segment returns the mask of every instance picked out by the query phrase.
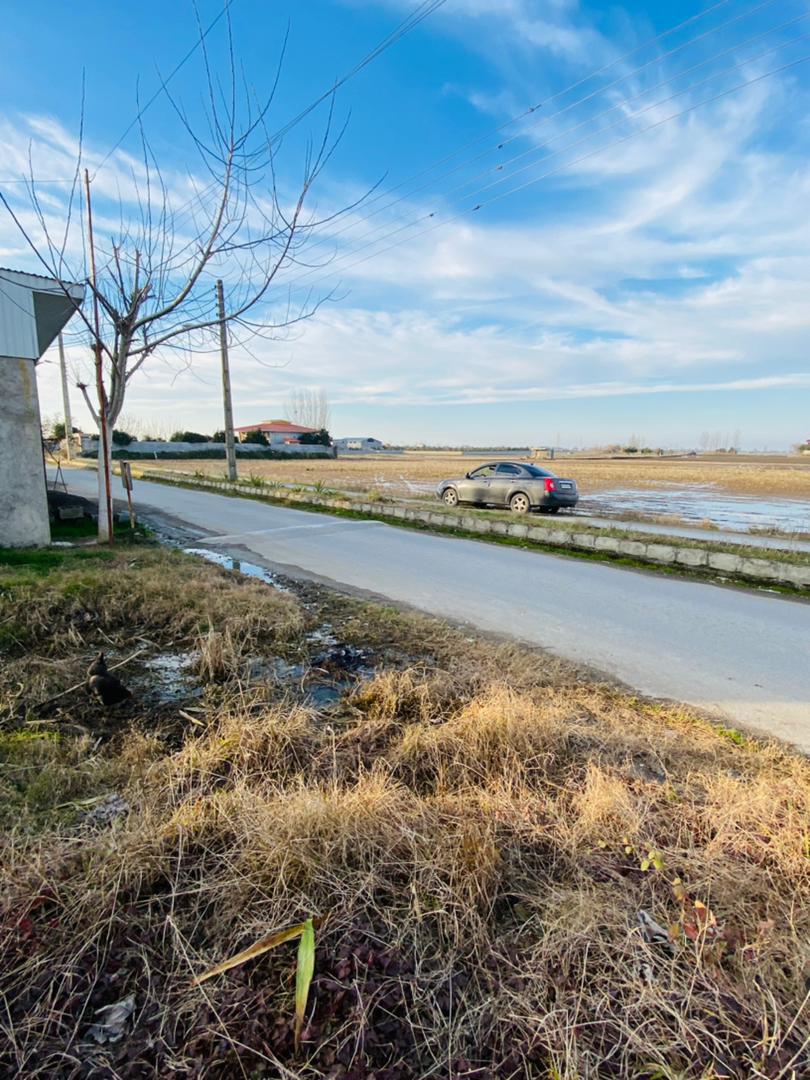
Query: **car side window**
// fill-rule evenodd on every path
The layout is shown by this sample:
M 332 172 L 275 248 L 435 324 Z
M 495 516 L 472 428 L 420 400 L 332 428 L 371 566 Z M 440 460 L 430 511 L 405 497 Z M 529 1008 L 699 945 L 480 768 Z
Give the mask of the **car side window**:
M 494 476 L 496 472 L 496 467 L 493 465 L 485 465 L 474 471 L 470 474 L 472 478 L 489 478 Z
M 518 476 L 522 475 L 522 470 L 517 466 L 509 464 L 502 464 L 497 465 L 497 472 L 498 476 Z

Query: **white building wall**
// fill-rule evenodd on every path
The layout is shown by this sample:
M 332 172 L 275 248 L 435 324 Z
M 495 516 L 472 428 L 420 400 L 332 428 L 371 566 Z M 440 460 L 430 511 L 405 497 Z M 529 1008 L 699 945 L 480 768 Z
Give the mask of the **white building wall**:
M 51 543 L 41 441 L 40 415 L 34 361 L 0 357 L 0 383 L 3 395 L 3 406 L 0 410 L 0 547 L 40 546 Z
M 17 358 L 22 357 L 33 359 L 39 358 L 34 307 L 34 294 L 30 288 L 21 283 L 29 278 L 0 269 L 0 356 Z

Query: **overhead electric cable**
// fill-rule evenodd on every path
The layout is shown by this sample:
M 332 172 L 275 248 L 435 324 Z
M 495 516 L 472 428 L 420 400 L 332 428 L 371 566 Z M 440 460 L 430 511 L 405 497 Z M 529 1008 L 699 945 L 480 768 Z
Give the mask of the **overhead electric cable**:
M 537 113 L 541 106 L 536 106 L 494 129 L 498 132 L 506 126 L 526 116 L 529 112 L 537 114 L 532 123 L 543 124 L 592 100 L 617 85 L 637 75 L 654 63 L 658 63 L 713 34 L 718 32 L 763 9 L 772 5 L 777 0 L 762 0 L 759 4 L 745 12 L 737 15 L 664 53 L 657 56 L 581 98 L 558 109 L 551 113 Z M 434 181 L 427 182 L 368 213 L 363 213 L 360 221 L 349 221 L 341 228 L 334 230 L 327 236 L 318 239 L 309 249 L 333 242 L 335 238 L 353 230 L 372 218 L 431 186 Z M 663 85 L 700 66 L 718 59 L 742 45 L 748 44 L 762 37 L 788 27 L 794 23 L 810 16 L 810 11 L 776 26 L 760 32 L 737 44 L 711 58 L 681 72 L 656 85 Z M 499 150 L 519 138 L 524 137 L 525 133 L 520 133 L 487 150 L 467 159 L 439 176 L 438 180 L 444 179 L 456 172 L 460 169 L 479 160 L 495 150 Z M 370 200 L 372 203 L 399 189 L 443 162 L 450 160 L 460 150 L 447 155 L 432 166 L 428 166 L 420 172 L 381 193 Z M 573 89 L 588 81 L 597 74 L 637 51 L 638 47 L 615 61 L 582 80 L 552 95 L 542 103 L 544 105 L 568 93 Z M 657 38 L 665 37 L 724 4 L 719 3 L 705 12 L 694 16 L 670 30 L 662 32 Z M 497 171 L 510 161 L 518 158 L 513 158 L 504 163 L 487 169 L 466 181 L 460 186 L 465 186 L 481 176 L 485 175 L 492 171 Z M 375 233 L 391 224 L 387 222 L 373 228 L 357 237 L 357 242 L 364 241 Z M 470 146 L 488 136 L 484 135 L 465 145 Z M 315 267 L 311 271 L 307 271 L 297 279 L 309 273 L 315 272 L 321 268 Z M 522 154 L 534 152 L 534 147 Z M 451 189 L 450 194 L 460 188 Z M 598 112 L 597 117 L 604 114 Z
M 507 191 L 459 211 L 448 218 L 433 223 L 419 232 L 346 264 L 341 268 L 345 271 L 352 268 L 451 223 L 494 203 L 519 192 L 613 147 L 627 142 L 678 118 L 689 114 L 700 108 L 810 60 L 810 53 L 798 59 L 777 67 L 695 103 L 686 108 L 661 119 L 646 127 L 630 133 L 562 164 Z M 389 236 L 437 215 L 433 212 L 403 228 L 392 232 Z M 309 289 L 320 283 L 316 281 L 308 284 Z M 326 275 L 320 280 L 326 280 L 330 275 Z M 375 246 L 379 241 L 368 246 Z

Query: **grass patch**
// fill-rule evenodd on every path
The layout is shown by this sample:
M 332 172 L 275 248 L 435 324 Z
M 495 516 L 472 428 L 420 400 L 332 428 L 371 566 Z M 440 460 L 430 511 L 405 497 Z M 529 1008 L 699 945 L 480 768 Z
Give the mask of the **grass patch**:
M 69 1075 L 76 1058 L 100 1075 L 275 1076 L 504 1078 L 666 1076 L 797 1077 L 807 1070 L 806 950 L 810 932 L 810 766 L 780 746 L 715 728 L 691 710 L 636 699 L 536 650 L 470 636 L 441 621 L 302 585 L 295 599 L 187 556 L 149 549 L 88 563 L 76 552 L 7 592 L 11 614 L 31 634 L 24 654 L 0 644 L 0 758 L 5 834 L 0 872 L 0 962 L 3 966 L 0 1072 L 35 1077 Z M 179 737 L 164 738 L 178 708 L 149 711 L 146 682 L 112 735 L 104 734 L 100 707 L 70 698 L 48 731 L 26 724 L 19 691 L 36 696 L 70 683 L 104 640 L 129 646 L 136 635 L 166 647 L 180 639 L 203 654 L 201 621 L 223 640 L 208 650 L 218 672 Z M 374 676 L 354 680 L 337 703 L 318 709 L 241 666 L 246 654 L 272 657 L 300 646 L 304 625 L 373 655 Z M 197 988 L 191 978 L 276 930 L 322 916 L 299 1051 L 295 1047 L 296 947 L 280 947 Z M 87 1038 L 96 1010 L 134 995 L 133 1018 L 121 1042 L 98 1047 Z M 127 807 L 111 824 L 88 824 L 84 810 L 114 791 Z
M 98 526 L 96 522 L 86 518 L 76 521 L 52 522 L 50 528 L 52 541 L 70 541 L 88 538 L 95 538 L 98 533 Z M 134 531 L 128 523 L 115 522 L 114 527 L 114 535 L 117 540 L 125 542 L 138 538 L 142 539 L 148 535 L 148 531 L 142 525 L 136 525 Z

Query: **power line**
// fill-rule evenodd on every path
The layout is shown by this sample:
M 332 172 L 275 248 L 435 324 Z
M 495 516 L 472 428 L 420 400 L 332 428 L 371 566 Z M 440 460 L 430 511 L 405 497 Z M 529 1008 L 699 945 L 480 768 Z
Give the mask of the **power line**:
M 333 95 L 338 89 L 357 74 L 390 46 L 394 44 L 442 6 L 447 0 L 423 0 L 423 2 L 379 44 L 347 73 L 341 77 L 328 89 L 274 134 L 270 139 L 271 144 L 281 138 L 323 102 Z
M 93 179 L 113 154 L 121 145 L 126 137 L 141 119 L 146 112 L 163 92 L 168 84 L 200 47 L 204 42 L 207 36 L 228 12 L 235 0 L 225 0 L 222 10 L 215 17 L 204 31 L 197 39 L 194 44 L 172 70 L 166 79 L 161 80 L 160 86 L 139 111 L 115 143 L 94 170 Z
M 343 266 L 344 271 L 352 268 L 451 223 L 494 203 L 519 192 L 613 147 L 629 141 L 729 95 L 810 60 L 810 53 L 798 59 L 775 68 L 702 100 L 686 108 L 661 119 L 646 127 L 621 137 L 576 158 L 508 190 L 460 211 L 448 218 L 430 225 L 421 231 Z M 427 219 L 422 218 L 403 228 L 412 227 Z M 309 288 L 320 283 L 316 281 L 309 284 Z M 428 216 L 434 218 L 435 212 Z M 399 229 L 388 235 L 394 235 Z M 368 246 L 375 246 L 378 241 Z M 320 280 L 327 280 L 327 275 Z
M 357 62 L 352 69 L 336 80 L 329 89 L 325 91 L 269 138 L 271 144 L 284 136 L 298 123 L 322 103 L 334 94 L 338 88 L 344 85 L 390 47 L 398 42 L 423 21 L 446 3 L 446 0 L 421 0 L 417 7 L 368 53 Z M 188 210 L 197 204 L 218 186 L 218 182 L 214 180 L 205 185 L 202 190 L 170 214 L 174 225 L 183 218 Z M 725 3 L 730 0 L 721 0 Z
M 542 124 L 591 101 L 608 90 L 637 75 L 655 63 L 659 63 L 671 56 L 773 4 L 777 0 L 763 0 L 752 8 L 727 20 L 657 56 L 582 97 L 550 113 L 538 114 L 540 108 L 569 93 L 638 51 L 650 43 L 668 36 L 725 5 L 730 0 L 721 0 L 717 4 L 652 38 L 570 86 L 556 92 L 539 105 L 531 107 L 512 119 L 492 129 L 495 133 L 531 114 L 537 114 L 531 122 Z M 465 149 L 480 142 L 489 137 L 490 131 L 397 184 L 372 199 L 372 203 L 405 186 L 461 153 Z M 442 180 L 486 156 L 494 150 L 500 150 L 526 133 L 520 133 L 491 148 L 461 162 L 434 179 Z M 429 187 L 435 180 L 426 182 L 367 214 L 363 214 L 363 220 L 367 221 Z M 806 13 L 797 18 L 755 35 L 712 58 L 717 59 L 738 47 L 786 27 L 810 14 Z M 328 236 L 315 242 L 314 248 L 332 242 L 335 238 L 362 226 L 362 220 L 349 222 L 341 228 L 333 231 Z M 363 241 L 391 224 L 386 222 L 357 237 L 358 241 Z M 464 182 L 463 187 L 489 172 L 499 170 L 513 158 L 481 173 Z M 299 276 L 296 280 L 318 271 L 319 266 Z M 671 81 L 695 68 L 694 67 L 672 77 Z M 450 194 L 460 188 L 456 187 L 443 194 Z M 711 58 L 703 63 L 713 62 Z M 535 152 L 533 148 L 525 153 Z M 358 251 L 365 245 L 361 243 Z
M 621 109 L 627 104 L 700 68 L 712 63 L 742 47 L 770 34 L 786 28 L 810 16 L 810 11 L 793 19 L 752 36 L 680 72 L 675 75 L 641 91 L 616 105 L 608 107 L 565 130 L 552 135 L 552 139 L 561 138 L 607 115 Z M 342 261 L 407 229 L 414 227 L 435 216 L 439 211 L 435 210 L 404 223 L 374 240 L 368 239 L 383 229 L 389 229 L 392 222 L 385 222 L 361 235 L 356 246 L 338 256 L 338 260 Z M 441 193 L 443 198 L 452 195 L 482 178 L 503 171 L 505 167 L 530 155 L 545 154 L 544 161 L 555 157 L 586 140 L 582 139 L 549 154 L 544 147 L 532 147 L 495 166 L 487 168 L 452 188 Z M 637 116 L 682 94 L 695 89 L 704 83 L 734 70 L 740 64 L 734 64 L 729 67 L 714 72 L 702 80 L 691 84 L 680 91 L 654 103 L 632 115 Z M 789 46 L 806 39 L 806 34 L 785 41 L 740 62 L 750 62 L 767 55 L 785 46 Z M 480 190 L 485 191 L 492 187 L 505 182 L 511 177 L 540 162 L 532 162 L 493 181 Z M 300 274 L 286 284 L 293 285 L 319 272 L 323 267 L 317 266 Z M 321 243 L 329 242 L 346 230 L 346 228 L 334 232 Z M 550 120 L 568 109 L 547 115 L 546 119 Z M 607 130 L 616 124 L 611 124 L 599 131 Z M 356 227 L 357 223 L 351 223 L 348 227 Z

